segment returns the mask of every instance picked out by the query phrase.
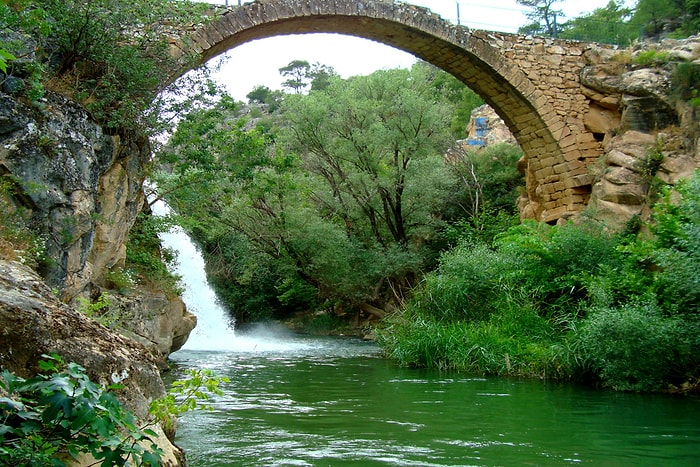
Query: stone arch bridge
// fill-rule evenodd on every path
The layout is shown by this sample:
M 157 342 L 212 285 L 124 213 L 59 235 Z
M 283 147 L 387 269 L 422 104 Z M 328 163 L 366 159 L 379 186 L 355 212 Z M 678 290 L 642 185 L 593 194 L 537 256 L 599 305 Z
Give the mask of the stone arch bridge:
M 592 179 L 588 169 L 602 153 L 602 134 L 593 133 L 585 123 L 593 110 L 584 88 L 579 81 L 591 45 L 583 43 L 475 30 L 453 24 L 432 13 L 429 9 L 391 0 L 258 0 L 244 5 L 213 9 L 215 19 L 172 41 L 174 55 L 196 53 L 200 64 L 232 48 L 253 40 L 281 35 L 311 33 L 337 33 L 369 39 L 403 50 L 452 74 L 481 96 L 502 118 L 522 147 L 524 158 L 519 165 L 526 175 L 527 192 L 519 201 L 521 217 L 553 222 L 570 216 L 586 207 L 590 196 Z

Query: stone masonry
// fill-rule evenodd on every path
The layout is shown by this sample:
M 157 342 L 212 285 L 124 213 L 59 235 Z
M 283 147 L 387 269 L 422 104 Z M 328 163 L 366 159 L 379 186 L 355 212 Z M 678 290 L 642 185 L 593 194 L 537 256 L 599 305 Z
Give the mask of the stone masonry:
M 369 0 L 260 0 L 244 4 L 215 10 L 211 21 L 172 41 L 174 54 L 184 56 L 196 53 L 202 63 L 234 47 L 256 39 L 289 34 L 314 33 L 336 33 L 356 36 L 380 42 L 408 52 L 454 75 L 482 97 L 506 123 L 524 151 L 525 159 L 520 166 L 526 171 L 527 195 L 519 203 L 521 217 L 553 222 L 583 210 L 589 201 L 592 183 L 589 167 L 601 156 L 603 134 L 594 133 L 585 125 L 591 102 L 580 82 L 580 75 L 586 64 L 586 55 L 594 46 L 584 43 L 467 29 L 444 20 L 427 9 L 400 2 Z

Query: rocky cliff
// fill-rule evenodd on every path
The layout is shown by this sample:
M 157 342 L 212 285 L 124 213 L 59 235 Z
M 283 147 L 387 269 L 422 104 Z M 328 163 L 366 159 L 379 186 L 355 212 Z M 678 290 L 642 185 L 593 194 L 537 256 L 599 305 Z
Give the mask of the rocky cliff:
M 0 173 L 14 185 L 10 199 L 14 206 L 28 211 L 29 224 L 41 240 L 45 249 L 45 258 L 39 269 L 47 284 L 58 292 L 64 302 L 75 303 L 77 298 L 94 299 L 104 291 L 108 272 L 123 268 L 128 234 L 144 204 L 143 182 L 150 153 L 148 139 L 138 135 L 109 135 L 78 105 L 58 95 L 50 94 L 37 105 L 30 107 L 9 95 L 0 93 Z M 121 320 L 143 340 L 151 342 L 164 356 L 180 347 L 195 323 L 178 296 L 151 290 L 139 295 L 138 290 L 117 302 L 129 313 L 129 320 Z
M 22 212 L 25 225 L 33 231 L 42 258 L 30 258 L 38 273 L 19 263 L 29 259 L 21 252 L 7 255 L 18 261 L 0 261 L 0 367 L 25 376 L 37 372 L 36 363 L 42 353 L 56 352 L 67 361 L 76 361 L 85 367 L 96 382 L 105 382 L 113 372 L 129 374 L 120 397 L 128 408 L 145 418 L 149 401 L 164 394 L 164 387 L 158 371 L 165 364 L 165 357 L 182 346 L 196 322 L 177 294 L 149 286 L 147 291 L 137 286 L 126 292 L 110 289 L 109 273 L 124 268 L 129 233 L 144 205 L 143 184 L 150 151 L 147 138 L 133 134 L 107 134 L 82 107 L 56 94 L 49 94 L 31 107 L 10 94 L 0 93 L 0 199 L 3 205 L 0 211 L 9 216 Z M 75 311 L 81 303 L 89 304 L 102 296 L 109 297 L 110 308 L 120 317 L 114 330 L 103 326 Z M 170 453 L 166 465 L 178 465 L 176 451 L 162 435 L 159 443 Z
M 163 396 L 165 392 L 158 366 L 161 356 L 132 340 L 113 332 L 61 302 L 36 272 L 17 262 L 0 260 L 0 366 L 7 369 L 22 377 L 30 377 L 37 373 L 37 363 L 43 354 L 57 353 L 66 361 L 79 362 L 86 370 L 92 381 L 102 385 L 111 385 L 113 376 L 118 374 L 124 387 L 117 395 L 124 406 L 142 420 L 148 419 L 147 407 L 152 400 Z M 163 466 L 177 466 L 182 464 L 183 457 L 179 449 L 174 446 L 159 427 L 154 427 L 159 436 L 156 442 L 164 451 Z M 86 466 L 94 464 L 86 459 Z
M 603 138 L 604 153 L 592 171 L 593 182 L 589 208 L 591 214 L 614 227 L 618 227 L 635 215 L 645 218 L 650 212 L 650 198 L 659 183 L 672 186 L 679 180 L 690 176 L 700 165 L 700 107 L 691 103 L 689 98 L 700 92 L 700 35 L 682 40 L 666 40 L 659 44 L 640 45 L 628 50 L 600 49 L 591 51 L 588 57 L 589 65 L 582 71 L 581 82 L 585 93 L 589 99 L 589 111 L 584 122 L 590 130 Z

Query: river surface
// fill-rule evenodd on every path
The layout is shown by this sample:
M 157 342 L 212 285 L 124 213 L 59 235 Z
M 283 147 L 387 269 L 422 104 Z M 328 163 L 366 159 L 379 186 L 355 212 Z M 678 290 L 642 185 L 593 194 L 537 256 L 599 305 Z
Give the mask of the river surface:
M 537 381 L 495 378 L 477 378 L 431 371 L 401 368 L 381 358 L 376 346 L 353 339 L 286 337 L 261 339 L 259 346 L 250 345 L 258 338 L 241 336 L 246 345 L 240 351 L 180 351 L 171 356 L 175 366 L 174 377 L 186 368 L 208 368 L 232 380 L 223 386 L 224 396 L 215 398 L 211 412 L 189 412 L 179 420 L 177 443 L 185 449 L 190 466 L 491 466 L 584 464 L 588 465 L 635 466 L 700 465 L 700 402 L 697 398 L 615 393 L 590 389 L 568 384 L 554 384 Z
M 441 372 L 401 368 L 383 358 L 375 344 L 347 338 L 311 338 L 293 335 L 279 328 L 262 327 L 247 333 L 239 332 L 207 283 L 204 264 L 198 249 L 181 229 L 176 228 L 161 237 L 163 244 L 177 251 L 180 265 L 173 271 L 181 275 L 186 289 L 183 298 L 191 311 L 198 316 L 198 325 L 183 348 L 170 356 L 174 368 L 167 378 L 178 379 L 186 369 L 210 369 L 231 381 L 222 385 L 225 395 L 212 399 L 213 410 L 188 412 L 179 419 L 176 442 L 187 451 L 188 466 L 537 466 L 580 464 L 599 466 L 700 466 L 700 398 L 634 394 L 599 391 L 574 385 L 501 378 L 477 378 Z M 159 204 L 156 212 L 167 213 L 167 207 Z

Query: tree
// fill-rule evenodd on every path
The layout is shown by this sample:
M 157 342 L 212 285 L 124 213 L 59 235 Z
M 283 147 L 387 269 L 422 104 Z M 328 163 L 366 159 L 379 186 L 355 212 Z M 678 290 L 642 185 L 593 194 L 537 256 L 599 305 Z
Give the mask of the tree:
M 339 76 L 332 67 L 318 63 L 312 65 L 308 75 L 311 81 L 310 89 L 313 91 L 317 91 L 327 89 L 330 85 L 331 79 Z
M 332 76 L 326 88 L 285 97 L 277 124 L 262 142 L 260 130 L 250 128 L 224 100 L 217 106 L 185 118 L 173 137 L 167 163 L 173 174 L 163 177 L 162 189 L 174 188 L 168 199 L 208 252 L 209 269 L 226 305 L 237 310 L 239 320 L 274 316 L 280 318 L 298 310 L 362 310 L 379 316 L 406 293 L 421 270 L 429 266 L 436 255 L 430 243 L 442 226 L 439 214 L 457 182 L 442 157 L 450 141 L 449 122 L 454 109 L 432 85 L 435 74 L 426 67 L 416 67 L 412 70 L 391 70 L 345 80 Z
M 624 0 L 611 0 L 604 8 L 597 8 L 592 12 L 573 19 L 561 25 L 559 37 L 566 39 L 583 40 L 604 43 L 627 45 L 634 39 L 639 38 L 639 28 L 629 22 L 633 15 L 633 10 L 624 6 Z
M 394 70 L 377 72 L 367 77 L 355 77 L 347 81 L 335 80 L 325 93 L 311 95 L 303 99 L 290 99 L 285 108 L 294 135 L 289 140 L 293 150 L 299 153 L 305 168 L 325 180 L 334 198 L 319 200 L 336 215 L 356 226 L 364 225 L 368 229 L 367 236 L 382 245 L 394 242 L 407 247 L 413 235 L 412 228 L 430 223 L 430 200 L 419 201 L 413 181 L 421 179 L 414 169 L 431 156 L 443 154 L 449 142 L 448 103 L 433 100 L 427 92 L 430 88 L 429 74 L 420 66 L 410 71 Z M 415 217 L 409 221 L 406 215 L 410 212 Z
M 267 86 L 260 85 L 255 87 L 253 90 L 246 95 L 249 103 L 255 103 L 265 105 L 269 113 L 275 112 L 280 106 L 283 96 L 281 91 L 273 91 Z
M 541 33 L 554 37 L 557 37 L 557 16 L 562 16 L 562 11 L 554 9 L 553 5 L 563 0 L 517 0 L 517 3 L 532 10 L 524 14 L 532 23 L 519 29 L 520 33 L 532 34 Z
M 700 32 L 700 0 L 673 0 L 669 1 L 657 0 L 639 0 L 631 22 L 644 28 L 645 33 L 653 37 L 657 37 L 663 34 L 670 34 L 684 37 Z
M 169 46 L 164 29 L 202 21 L 206 5 L 163 0 L 47 0 L 40 2 L 24 0 L 10 0 L 0 5 L 0 29 L 7 29 L 31 36 L 36 45 L 36 57 L 47 57 L 28 68 L 42 69 L 42 76 L 32 79 L 40 82 L 51 77 L 55 88 L 84 105 L 98 122 L 111 131 L 121 131 L 145 126 L 144 113 L 163 86 L 181 64 L 177 64 L 169 52 Z M 22 43 L 0 45 L 5 51 L 15 55 L 14 47 L 23 48 Z
M 302 93 L 309 84 L 309 71 L 311 70 L 311 66 L 308 61 L 302 60 L 293 60 L 287 65 L 279 69 L 280 74 L 287 79 L 282 84 L 283 86 L 292 90 L 298 94 Z

